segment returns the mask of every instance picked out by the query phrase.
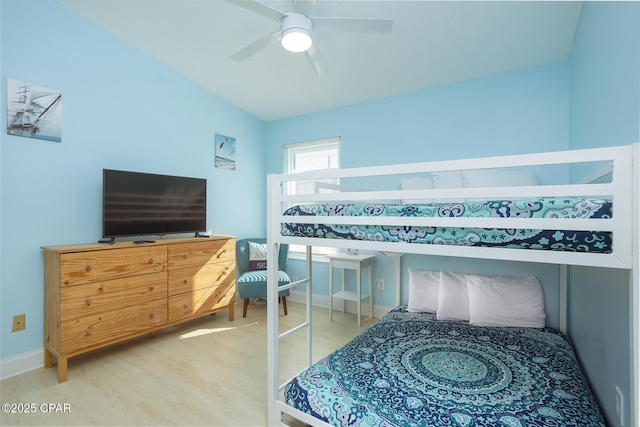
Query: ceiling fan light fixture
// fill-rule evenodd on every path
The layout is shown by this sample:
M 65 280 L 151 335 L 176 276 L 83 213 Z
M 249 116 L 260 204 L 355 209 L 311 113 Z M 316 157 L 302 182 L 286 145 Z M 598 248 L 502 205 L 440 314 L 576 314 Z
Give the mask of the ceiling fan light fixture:
M 282 46 L 287 50 L 293 52 L 303 52 L 307 50 L 311 47 L 312 43 L 311 35 L 306 32 L 296 29 L 294 30 L 289 30 L 283 34 L 282 41 Z
M 281 42 L 283 47 L 287 50 L 293 52 L 303 52 L 309 49 L 312 44 L 311 34 L 312 24 L 311 19 L 305 15 L 300 13 L 291 13 L 284 17 L 281 22 L 281 28 L 282 38 Z

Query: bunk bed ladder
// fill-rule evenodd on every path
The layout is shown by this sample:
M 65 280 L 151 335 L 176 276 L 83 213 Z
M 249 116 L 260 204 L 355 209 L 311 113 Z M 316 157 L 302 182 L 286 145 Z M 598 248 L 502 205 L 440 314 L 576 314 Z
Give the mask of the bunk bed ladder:
M 267 233 L 267 241 L 271 243 L 267 245 L 267 281 L 268 285 L 267 294 L 267 337 L 279 337 L 275 340 L 267 338 L 268 378 L 268 426 L 282 425 L 281 417 L 282 413 L 282 408 L 287 406 L 278 400 L 281 391 L 291 379 L 279 385 L 279 355 L 280 341 L 306 328 L 307 354 L 307 367 L 312 366 L 312 246 L 306 246 L 306 277 L 283 286 L 278 286 L 278 239 L 280 230 L 272 226 L 273 221 L 280 213 L 280 203 L 272 203 L 272 191 L 280 194 L 281 189 L 279 183 L 272 176 L 268 176 Z M 291 289 L 303 284 L 306 285 L 306 310 L 305 321 L 279 334 L 279 320 L 278 293 L 284 290 Z M 294 410 L 299 418 L 304 419 L 306 414 Z
M 278 274 L 277 270 L 278 262 L 278 237 L 279 231 L 272 226 L 273 221 L 279 213 L 280 204 L 272 202 L 279 189 L 278 182 L 270 174 L 267 178 L 267 210 L 266 214 L 267 224 L 267 338 L 267 356 L 268 364 L 267 369 L 268 393 L 268 416 L 267 425 L 272 426 L 280 424 L 280 413 L 274 404 L 280 394 L 278 385 L 279 377 L 279 340 L 268 338 L 279 336 L 278 318 L 279 314 L 278 305 Z

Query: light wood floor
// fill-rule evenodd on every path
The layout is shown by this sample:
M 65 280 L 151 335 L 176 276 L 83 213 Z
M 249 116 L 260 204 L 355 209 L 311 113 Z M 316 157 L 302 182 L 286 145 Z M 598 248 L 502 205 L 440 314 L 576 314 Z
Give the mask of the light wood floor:
M 236 305 L 236 320 L 229 323 L 226 311 L 156 333 L 154 338 L 147 336 L 68 360 L 68 382 L 58 384 L 55 364 L 52 369 L 41 368 L 0 382 L 1 403 L 44 404 L 60 404 L 59 409 L 70 408 L 70 412 L 54 413 L 43 412 L 16 414 L 0 413 L 0 425 L 121 426 L 171 425 L 176 426 L 265 426 L 267 418 L 267 375 L 266 304 L 249 305 L 247 318 L 242 318 L 242 305 Z M 373 323 L 374 319 L 363 320 L 358 328 L 356 314 L 335 312 L 330 322 L 327 309 L 313 308 L 314 339 L 314 361 L 340 347 Z M 281 342 L 281 382 L 286 380 L 305 367 L 305 332 L 298 332 Z M 304 305 L 288 301 L 289 315 L 284 317 L 280 306 L 281 331 L 292 327 L 304 320 Z

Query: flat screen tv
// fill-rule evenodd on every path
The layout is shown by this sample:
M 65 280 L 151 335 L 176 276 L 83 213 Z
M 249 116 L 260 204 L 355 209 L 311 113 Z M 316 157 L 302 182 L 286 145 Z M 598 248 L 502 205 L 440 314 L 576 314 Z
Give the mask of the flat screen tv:
M 104 169 L 103 174 L 103 237 L 110 238 L 132 236 L 157 235 L 198 232 L 206 230 L 206 183 L 206 179 Z

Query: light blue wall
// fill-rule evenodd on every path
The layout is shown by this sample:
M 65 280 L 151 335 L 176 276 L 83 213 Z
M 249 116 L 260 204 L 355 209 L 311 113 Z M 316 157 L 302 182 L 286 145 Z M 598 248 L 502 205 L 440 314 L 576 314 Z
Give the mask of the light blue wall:
M 640 14 L 640 2 L 586 2 L 583 8 L 571 55 L 571 148 L 576 149 L 630 144 L 640 140 L 640 123 L 639 119 L 640 103 L 640 26 L 637 21 Z
M 585 148 L 631 144 L 640 140 L 640 24 L 640 2 L 585 2 L 575 39 L 571 59 L 571 148 Z M 629 420 L 630 376 L 629 330 L 630 324 L 630 280 L 628 271 L 573 267 L 570 271 L 571 277 L 570 333 L 582 364 L 588 374 L 592 389 L 605 413 L 608 425 L 618 426 L 615 416 L 615 386 L 620 386 L 626 398 L 626 419 Z
M 283 166 L 282 145 L 290 143 L 335 136 L 342 136 L 341 167 L 370 166 L 401 163 L 563 150 L 569 148 L 569 62 L 564 61 L 543 66 L 382 99 L 280 121 L 267 124 L 268 173 L 281 173 Z M 551 325 L 558 325 L 558 267 L 522 263 L 490 263 L 467 260 L 407 255 L 403 261 L 403 268 L 412 267 L 437 269 L 444 264 L 451 271 L 490 274 L 537 274 L 543 280 Z M 378 256 L 374 277 L 385 279 L 385 291 L 374 291 L 374 303 L 388 307 L 395 306 L 395 263 L 393 259 Z M 314 268 L 314 294 L 328 295 L 328 267 L 319 263 Z M 292 261 L 289 268 L 294 275 L 305 277 L 301 262 Z M 407 278 L 404 273 L 403 282 L 406 290 Z
M 109 168 L 200 177 L 208 179 L 208 227 L 216 233 L 244 236 L 265 234 L 265 123 L 209 92 L 51 0 L 1 0 L 2 63 L 1 193 L 1 311 L 0 315 L 1 359 L 43 348 L 43 258 L 40 246 L 94 242 L 101 238 L 101 214 L 102 168 Z M 62 92 L 62 143 L 6 135 L 6 77 L 26 81 Z M 214 137 L 217 132 L 237 138 L 237 171 L 214 168 Z M 26 313 L 26 331 L 11 333 L 12 315 Z
M 270 146 L 267 169 L 269 173 L 282 173 L 282 148 L 284 144 L 335 136 L 342 136 L 341 167 L 352 167 L 414 162 L 561 150 L 569 148 L 569 62 L 565 61 L 548 65 L 396 96 L 279 121 L 267 123 L 267 142 Z

